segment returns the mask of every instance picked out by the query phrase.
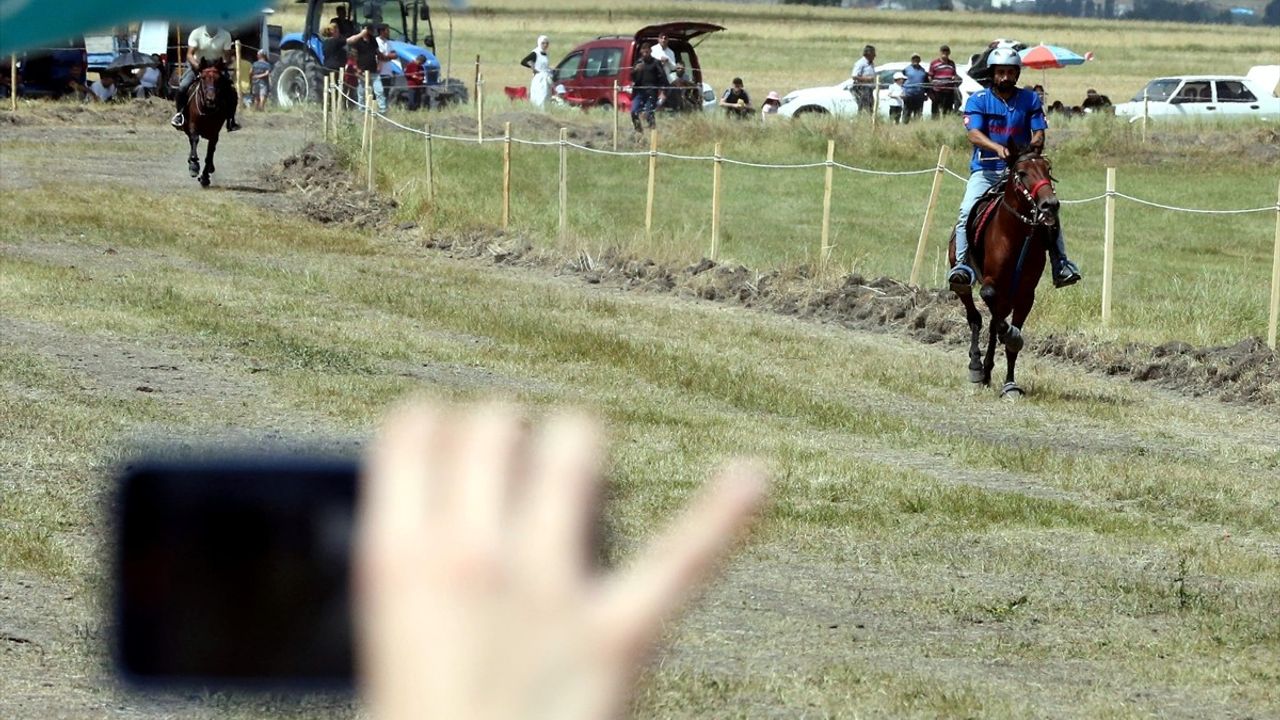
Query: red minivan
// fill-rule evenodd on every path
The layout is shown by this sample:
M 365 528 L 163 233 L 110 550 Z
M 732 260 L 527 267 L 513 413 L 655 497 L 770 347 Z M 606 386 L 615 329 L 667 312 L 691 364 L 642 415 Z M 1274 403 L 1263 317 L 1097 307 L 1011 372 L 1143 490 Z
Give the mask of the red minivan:
M 668 46 L 675 53 L 677 64 L 683 65 L 690 80 L 701 89 L 702 108 L 716 107 L 715 91 L 703 81 L 700 65 L 695 47 L 700 38 L 725 29 L 719 25 L 696 22 L 672 22 L 642 28 L 633 36 L 602 36 L 578 46 L 557 65 L 554 72 L 555 83 L 566 87 L 565 99 L 570 104 L 587 108 L 596 107 L 608 108 L 613 102 L 613 85 L 616 80 L 620 88 L 618 103 L 622 109 L 630 108 L 630 94 L 626 89 L 632 84 L 631 71 L 643 42 L 650 41 L 656 44 L 659 35 L 665 33 L 668 37 Z

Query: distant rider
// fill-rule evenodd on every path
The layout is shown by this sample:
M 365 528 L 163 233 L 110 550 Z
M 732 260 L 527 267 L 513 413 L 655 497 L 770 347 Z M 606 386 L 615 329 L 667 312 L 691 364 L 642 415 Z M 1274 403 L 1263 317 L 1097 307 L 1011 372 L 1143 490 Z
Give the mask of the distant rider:
M 226 125 L 228 132 L 234 132 L 241 128 L 236 119 L 239 98 L 233 85 L 229 71 L 232 63 L 236 61 L 233 41 L 229 32 L 222 28 L 213 25 L 197 27 L 189 36 L 186 69 L 180 81 L 176 95 L 176 113 L 170 122 L 180 129 L 186 122 L 184 111 L 189 100 L 189 89 L 201 70 L 214 65 L 220 67 L 219 102 L 228 114 Z
M 1007 145 L 1011 139 L 1021 146 L 1044 147 L 1047 124 L 1040 99 L 1034 91 L 1016 87 L 1021 71 L 1021 60 L 1017 51 L 1010 48 L 996 48 L 988 55 L 987 64 L 991 70 L 993 86 L 971 95 L 964 108 L 964 123 L 974 150 L 970 166 L 971 171 L 955 231 L 956 264 L 947 278 L 953 289 L 968 288 L 976 281 L 976 275 L 968 263 L 968 224 L 970 212 L 977 201 L 988 189 L 996 185 L 1007 171 L 1009 156 Z M 1049 249 L 1054 287 L 1071 285 L 1082 279 L 1079 270 L 1067 257 L 1060 223 L 1053 243 Z

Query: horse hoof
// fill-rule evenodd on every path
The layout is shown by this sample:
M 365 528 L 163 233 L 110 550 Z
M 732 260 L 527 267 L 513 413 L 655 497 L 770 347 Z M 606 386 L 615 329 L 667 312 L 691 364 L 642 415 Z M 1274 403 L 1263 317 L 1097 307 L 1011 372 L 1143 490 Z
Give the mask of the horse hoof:
M 190 177 L 194 178 L 198 176 L 200 172 L 200 169 L 197 163 L 194 165 L 190 165 L 189 168 Z
M 1019 328 L 1011 326 L 1001 339 L 1008 351 L 1015 353 L 1020 352 L 1024 345 L 1023 337 Z
M 209 187 L 211 181 L 208 176 L 202 176 L 199 178 L 199 182 L 202 187 Z
M 1024 397 L 1025 393 L 1021 387 L 1012 382 L 1004 383 L 1000 396 L 1003 400 L 1015 401 Z
M 974 370 L 970 369 L 968 376 L 969 382 L 975 384 L 984 382 L 983 370 Z

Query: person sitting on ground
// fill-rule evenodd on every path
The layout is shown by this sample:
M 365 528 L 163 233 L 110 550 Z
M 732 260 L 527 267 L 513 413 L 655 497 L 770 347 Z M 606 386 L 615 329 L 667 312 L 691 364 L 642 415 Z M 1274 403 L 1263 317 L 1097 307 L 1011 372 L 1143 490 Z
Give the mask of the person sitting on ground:
M 904 101 L 905 85 L 907 78 L 905 74 L 899 71 L 894 73 L 893 78 L 893 83 L 887 90 L 889 114 L 890 118 L 895 124 L 901 122 L 904 108 Z
M 677 64 L 675 72 L 675 78 L 671 85 L 671 90 L 668 94 L 666 105 L 670 109 L 678 111 L 686 110 L 690 111 L 700 109 L 702 102 L 701 91 L 697 84 L 689 77 L 683 64 Z
M 749 95 L 745 89 L 742 78 L 734 78 L 731 87 L 727 89 L 719 101 L 719 105 L 725 109 L 728 116 L 739 119 L 745 119 L 751 116 L 754 112 Z
M 99 79 L 90 85 L 90 97 L 96 102 L 107 102 L 115 99 L 118 91 L 116 84 L 116 78 L 112 73 L 100 73 Z
M 257 59 L 251 66 L 251 87 L 255 110 L 264 111 L 270 89 L 270 78 L 272 71 L 272 65 L 269 60 L 269 54 L 267 50 L 258 50 Z
M 1055 100 L 1050 106 L 1047 111 L 1048 114 L 1053 114 L 1066 115 L 1069 111 L 1060 100 Z
M 1095 89 L 1091 88 L 1087 90 L 1086 96 L 1082 102 L 1080 107 L 1087 112 L 1096 112 L 1105 110 L 1112 107 L 1110 99 L 1105 95 L 1099 94 Z
M 415 111 L 424 105 L 425 83 L 425 70 L 426 56 L 420 53 L 414 60 L 406 64 L 403 70 L 408 90 L 408 110 Z
M 190 99 L 189 89 L 196 80 L 199 71 L 215 65 L 221 69 L 219 80 L 219 100 L 228 116 L 226 127 L 230 133 L 242 129 L 236 119 L 236 112 L 239 102 L 237 92 L 231 81 L 228 69 L 235 60 L 234 53 L 234 44 L 229 33 L 224 29 L 215 25 L 197 27 L 189 36 L 186 69 L 179 83 L 176 94 L 176 112 L 171 121 L 176 128 L 185 125 L 185 108 Z
M 766 121 L 772 116 L 776 116 L 781 106 L 781 97 L 777 91 L 770 91 L 767 95 L 765 100 L 762 105 L 761 110 L 761 115 L 762 121 Z

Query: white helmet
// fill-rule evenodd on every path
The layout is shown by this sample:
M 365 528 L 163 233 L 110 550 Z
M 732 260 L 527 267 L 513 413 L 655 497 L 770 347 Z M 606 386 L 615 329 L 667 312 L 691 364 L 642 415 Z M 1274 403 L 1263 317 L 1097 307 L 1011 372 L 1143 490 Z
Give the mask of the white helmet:
M 1022 67 L 1022 62 L 1019 54 L 1015 49 L 1004 47 L 998 47 L 993 49 L 988 57 L 987 62 L 988 67 L 1006 66 L 1020 68 Z

